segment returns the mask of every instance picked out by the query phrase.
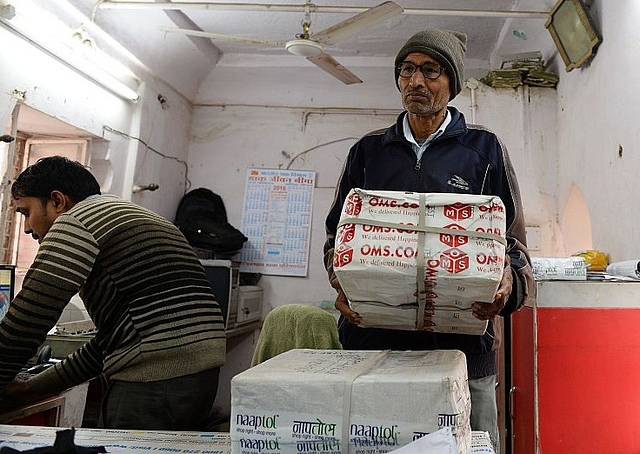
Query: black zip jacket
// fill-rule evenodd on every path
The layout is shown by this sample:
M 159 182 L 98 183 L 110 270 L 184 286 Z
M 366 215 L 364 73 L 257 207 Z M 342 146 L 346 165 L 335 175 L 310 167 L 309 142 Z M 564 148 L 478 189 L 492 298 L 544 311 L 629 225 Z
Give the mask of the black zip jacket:
M 386 190 L 496 195 L 502 199 L 506 209 L 507 230 L 506 234 L 513 276 L 513 290 L 500 316 L 507 316 L 522 307 L 535 290 L 529 255 L 526 247 L 525 226 L 518 183 L 505 146 L 495 134 L 480 126 L 466 124 L 464 117 L 456 108 L 448 107 L 452 120 L 442 135 L 432 142 L 419 160 L 403 133 L 404 112 L 398 117 L 396 124 L 387 129 L 372 132 L 361 138 L 350 150 L 336 188 L 335 197 L 326 220 L 326 239 L 324 247 L 324 261 L 331 283 L 335 280 L 332 264 L 336 230 L 345 198 L 351 189 Z M 495 350 L 499 343 L 499 336 L 494 337 L 494 326 L 491 321 L 483 336 L 369 328 L 361 328 L 351 324 L 341 317 L 340 322 L 341 341 L 345 349 L 383 350 L 413 350 L 458 349 L 466 354 L 469 378 L 480 378 L 497 373 Z

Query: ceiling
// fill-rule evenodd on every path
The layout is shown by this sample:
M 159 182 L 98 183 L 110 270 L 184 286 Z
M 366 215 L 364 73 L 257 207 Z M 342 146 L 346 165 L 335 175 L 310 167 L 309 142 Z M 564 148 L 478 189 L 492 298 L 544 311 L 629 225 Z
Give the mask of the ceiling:
M 75 8 L 74 13 L 57 5 L 64 3 L 50 0 L 35 0 L 42 8 L 54 10 L 61 16 L 66 15 L 70 25 L 77 27 L 82 18 L 77 12 L 85 16 L 83 23 L 98 45 L 113 53 L 117 47 L 96 28 L 103 30 L 131 53 L 138 69 L 165 81 L 192 102 L 195 98 L 199 85 L 216 66 L 231 56 L 249 61 L 253 58 L 269 58 L 271 65 L 280 58 L 287 65 L 313 65 L 302 57 L 291 55 L 283 48 L 182 35 L 163 30 L 176 28 L 198 30 L 253 39 L 284 42 L 293 39 L 302 32 L 302 22 L 305 17 L 305 0 L 287 4 L 263 0 L 235 2 L 176 0 L 170 9 L 164 9 L 167 0 L 66 0 Z M 405 11 L 341 40 L 323 50 L 346 67 L 355 59 L 384 59 L 386 66 L 410 35 L 427 27 L 434 27 L 462 31 L 468 34 L 468 49 L 465 62 L 465 76 L 481 78 L 490 68 L 498 66 L 505 55 L 537 51 L 543 52 L 543 57 L 549 58 L 554 46 L 544 24 L 547 12 L 554 6 L 556 0 L 489 0 L 479 1 L 457 0 L 395 0 Z M 383 0 L 317 0 L 310 12 L 310 33 L 319 32 L 378 4 Z M 328 81 L 335 82 L 328 74 Z

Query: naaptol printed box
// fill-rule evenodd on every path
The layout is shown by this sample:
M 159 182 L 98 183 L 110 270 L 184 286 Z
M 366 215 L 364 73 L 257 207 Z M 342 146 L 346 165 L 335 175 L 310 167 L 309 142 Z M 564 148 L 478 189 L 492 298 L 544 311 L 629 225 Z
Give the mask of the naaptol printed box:
M 455 434 L 459 453 L 468 453 L 472 444 L 469 419 L 470 403 L 465 355 L 456 350 L 416 351 L 382 351 L 316 350 L 298 349 L 286 352 L 237 375 L 231 380 L 231 403 L 232 409 L 230 430 L 233 454 L 294 453 L 331 454 L 369 454 L 388 453 L 422 436 L 448 426 Z

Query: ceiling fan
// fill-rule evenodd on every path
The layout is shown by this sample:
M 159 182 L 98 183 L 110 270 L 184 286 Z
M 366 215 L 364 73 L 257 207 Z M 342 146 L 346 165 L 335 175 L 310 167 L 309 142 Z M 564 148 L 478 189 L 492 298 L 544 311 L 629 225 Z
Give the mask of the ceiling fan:
M 203 31 L 177 28 L 161 27 L 162 31 L 200 37 L 283 48 L 294 55 L 301 56 L 346 84 L 362 83 L 363 81 L 324 51 L 324 46 L 330 46 L 349 36 L 359 32 L 377 23 L 403 12 L 403 8 L 399 5 L 392 1 L 387 1 L 364 11 L 320 32 L 310 34 L 309 30 L 311 25 L 310 14 L 315 5 L 308 1 L 305 5 L 305 18 L 302 23 L 302 33 L 297 35 L 295 39 L 284 42 L 276 42 L 212 33 Z

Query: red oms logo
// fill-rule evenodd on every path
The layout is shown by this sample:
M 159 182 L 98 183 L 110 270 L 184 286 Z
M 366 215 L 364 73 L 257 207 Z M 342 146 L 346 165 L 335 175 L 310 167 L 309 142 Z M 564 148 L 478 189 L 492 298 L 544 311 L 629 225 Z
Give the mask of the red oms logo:
M 443 212 L 444 216 L 453 220 L 462 220 L 469 219 L 473 214 L 473 207 L 468 204 L 464 204 L 460 202 L 457 202 L 451 205 L 445 205 L 443 208 Z
M 338 228 L 337 233 L 336 240 L 336 244 L 342 244 L 347 243 L 353 240 L 355 236 L 355 232 L 356 228 L 355 224 L 346 224 Z
M 353 258 L 353 248 L 349 246 L 341 245 L 334 250 L 333 265 L 334 269 L 342 267 L 347 265 L 352 262 Z
M 465 245 L 469 242 L 469 238 L 465 235 L 455 235 L 451 233 L 441 233 L 439 236 L 441 242 L 446 245 L 453 248 L 460 247 Z M 450 230 L 466 230 L 462 227 L 454 223 L 443 227 Z
M 362 207 L 362 200 L 358 193 L 352 192 L 347 198 L 345 202 L 344 209 L 345 214 L 356 216 L 360 214 Z
M 462 251 L 455 248 L 453 248 L 446 251 L 444 251 L 440 257 L 440 264 L 443 269 L 452 274 L 456 274 L 465 271 L 469 268 L 470 261 L 468 255 Z

